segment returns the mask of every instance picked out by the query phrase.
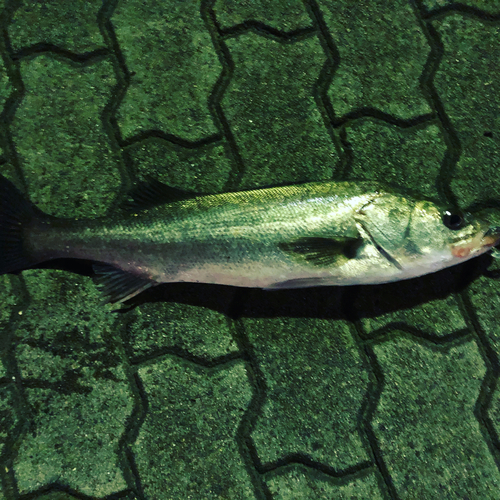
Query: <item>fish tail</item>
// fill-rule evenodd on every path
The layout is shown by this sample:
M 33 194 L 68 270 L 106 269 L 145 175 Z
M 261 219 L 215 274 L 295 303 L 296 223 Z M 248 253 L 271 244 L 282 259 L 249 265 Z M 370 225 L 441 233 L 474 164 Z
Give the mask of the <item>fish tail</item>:
M 32 223 L 46 215 L 25 198 L 15 185 L 4 177 L 0 175 L 0 275 L 3 274 L 19 271 L 40 262 L 32 256 L 26 244 L 26 235 Z

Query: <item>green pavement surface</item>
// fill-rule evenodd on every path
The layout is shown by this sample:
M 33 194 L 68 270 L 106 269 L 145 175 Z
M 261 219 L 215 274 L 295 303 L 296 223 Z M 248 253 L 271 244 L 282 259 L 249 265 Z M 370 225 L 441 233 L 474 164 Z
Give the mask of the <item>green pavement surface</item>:
M 161 499 L 500 500 L 500 265 L 486 255 L 456 267 L 413 280 L 387 285 L 269 292 L 220 286 L 180 284 L 164 285 L 141 294 L 130 307 L 117 314 L 103 304 L 89 263 L 53 265 L 0 277 L 0 500 Z M 64 217 L 96 217 L 112 211 L 136 181 L 150 175 L 174 187 L 208 194 L 294 182 L 330 180 L 378 180 L 453 204 L 500 207 L 500 0 L 303 0 L 196 0 L 1 1 L 0 23 L 0 170 L 45 212 Z

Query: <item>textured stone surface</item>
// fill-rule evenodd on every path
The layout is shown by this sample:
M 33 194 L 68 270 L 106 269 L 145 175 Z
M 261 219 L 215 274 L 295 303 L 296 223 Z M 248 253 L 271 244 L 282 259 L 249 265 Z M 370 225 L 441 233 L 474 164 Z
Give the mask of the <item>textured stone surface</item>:
M 210 41 L 210 36 L 204 25 L 200 15 L 198 2 L 156 1 L 146 3 L 136 0 L 127 0 L 119 3 L 113 14 L 112 21 L 129 70 L 132 74 L 130 84 L 118 110 L 118 123 L 124 138 L 153 129 L 191 141 L 199 140 L 217 132 L 208 108 L 208 97 L 222 69 Z
M 167 357 L 157 363 L 142 367 L 138 373 L 144 388 L 148 411 L 146 418 L 132 447 L 144 490 L 148 498 L 161 498 L 166 490 L 172 498 L 216 498 L 249 499 L 254 498 L 251 485 L 235 440 L 235 433 L 251 397 L 251 392 L 243 363 L 238 363 L 224 369 L 210 370 L 201 369 L 174 358 Z
M 238 349 L 231 335 L 230 324 L 225 316 L 210 309 L 190 305 L 176 304 L 162 304 L 156 307 L 146 305 L 138 311 L 135 321 L 131 322 L 127 331 L 127 341 L 131 358 L 154 356 L 164 352 L 179 350 L 188 355 L 195 356 L 201 361 L 209 362 L 213 359 L 218 357 L 236 353 Z
M 139 175 L 149 175 L 170 186 L 193 192 L 212 194 L 222 192 L 234 165 L 225 153 L 224 145 L 219 142 L 195 149 L 182 148 L 155 137 L 133 144 L 125 150 L 131 159 Z M 157 159 L 161 157 L 161 163 Z
M 127 485 L 119 465 L 121 459 L 119 445 L 134 403 L 129 382 L 120 354 L 120 349 L 113 337 L 115 318 L 104 309 L 92 307 L 90 301 L 78 301 L 65 276 L 58 271 L 33 271 L 26 275 L 27 289 L 31 296 L 31 305 L 16 322 L 15 354 L 26 401 L 28 426 L 22 436 L 14 464 L 18 490 L 26 494 L 56 482 L 90 496 L 100 497 L 125 489 Z M 58 285 L 52 288 L 43 287 L 43 273 L 47 280 Z M 84 282 L 79 285 L 84 288 L 90 284 Z
M 312 38 L 291 44 L 271 40 L 251 32 L 226 41 L 235 66 L 234 74 L 223 98 L 222 105 L 247 171 L 253 174 L 250 178 L 243 176 L 241 187 L 248 188 L 262 185 L 319 180 L 326 180 L 332 176 L 338 156 L 325 127 L 314 96 L 314 87 L 325 59 L 318 38 Z
M 245 320 L 244 325 L 266 385 L 266 399 L 257 417 L 252 437 L 259 459 L 263 462 L 280 462 L 290 456 L 300 454 L 336 469 L 345 469 L 367 460 L 368 456 L 359 434 L 358 417 L 366 390 L 368 377 L 363 367 L 362 358 L 353 341 L 352 333 L 347 323 L 316 320 L 305 321 L 296 319 L 281 318 L 273 320 Z M 297 371 L 290 367 L 301 367 Z
M 383 498 L 373 475 L 368 475 L 362 478 L 352 480 L 346 484 L 342 484 L 326 475 L 320 473 L 312 469 L 300 465 L 298 466 L 291 466 L 284 468 L 277 473 L 268 473 L 267 483 L 274 498 L 278 500 L 294 500 L 300 498 L 319 498 L 327 500 L 362 500 L 366 499 L 379 500 Z
M 500 27 L 480 22 L 458 15 L 452 15 L 432 23 L 441 37 L 444 48 L 443 58 L 434 79 L 434 84 L 455 132 L 462 145 L 463 151 L 454 173 L 451 185 L 461 201 L 463 207 L 474 201 L 499 196 L 500 170 L 500 136 L 498 132 L 500 121 L 498 110 L 500 105 L 500 84 L 494 76 L 500 71 Z
M 266 291 L 183 283 L 154 287 L 116 313 L 101 303 L 89 262 L 57 262 L 0 278 L 0 500 L 62 500 L 97 498 L 132 500 L 241 499 L 354 499 L 497 500 L 500 486 L 500 341 L 498 325 L 500 264 L 487 255 L 444 271 L 407 281 L 377 286 Z M 377 1 L 299 2 L 294 0 L 147 2 L 132 0 L 104 2 L 0 2 L 2 34 L 0 73 L 0 171 L 42 209 L 59 216 L 94 217 L 115 209 L 135 180 L 151 176 L 182 190 L 204 193 L 313 180 L 376 180 L 464 207 L 480 202 L 493 226 L 499 226 L 498 22 L 487 17 L 500 11 L 498 1 Z M 0 237 L 0 270 L 4 251 Z
M 222 28 L 229 28 L 234 25 L 240 24 L 246 21 L 256 21 L 272 28 L 284 31 L 290 31 L 308 27 L 311 25 L 311 20 L 306 11 L 303 3 L 297 0 L 289 0 L 286 2 L 278 2 L 271 0 L 217 0 L 213 8 L 218 22 Z
M 110 61 L 103 60 L 90 65 L 76 65 L 70 61 L 47 54 L 43 54 L 34 58 L 22 60 L 20 70 L 25 88 L 25 94 L 17 109 L 11 128 L 18 157 L 24 167 L 25 180 L 35 193 L 31 199 L 42 209 L 59 216 L 97 216 L 103 214 L 119 182 L 118 158 L 113 152 L 101 120 L 101 113 L 111 97 L 113 86 L 116 82 Z M 61 200 L 65 198 L 69 198 L 63 209 Z
M 337 115 L 344 115 L 360 108 L 368 107 L 399 118 L 406 119 L 429 113 L 431 109 L 420 88 L 419 81 L 429 50 L 429 46 L 420 26 L 416 23 L 415 14 L 409 3 L 404 0 L 399 0 L 389 3 L 383 0 L 362 0 L 353 5 L 349 2 L 334 3 L 323 1 L 318 2 L 330 35 L 335 43 L 340 57 L 340 63 L 329 89 L 332 105 Z
M 353 121 L 346 129 L 345 139 L 353 151 L 345 170 L 348 179 L 360 181 L 372 180 L 397 187 L 404 186 L 422 195 L 435 198 L 438 194 L 436 190 L 436 181 L 446 149 L 443 135 L 436 125 L 430 125 L 426 128 L 406 129 L 387 124 L 381 120 L 371 119 Z
M 102 4 L 99 0 L 93 0 L 81 3 L 62 0 L 53 0 L 45 2 L 20 2 L 19 8 L 15 11 L 8 28 L 8 32 L 14 51 L 27 46 L 41 44 L 52 44 L 59 48 L 78 53 L 89 52 L 103 47 L 104 41 L 97 22 L 97 16 Z
M 438 350 L 431 344 L 416 343 L 413 339 L 402 337 L 376 346 L 374 351 L 383 373 L 385 384 L 372 423 L 379 445 L 396 488 L 401 498 L 436 498 L 436 491 L 443 496 L 455 497 L 458 492 L 471 497 L 493 499 L 497 497 L 500 474 L 482 437 L 481 427 L 474 414 L 474 409 L 485 372 L 484 362 L 476 345 L 464 344 Z
M 498 14 L 500 7 L 498 0 L 466 0 L 460 3 L 465 6 L 476 9 L 480 12 L 482 11 L 487 14 Z M 443 7 L 451 7 L 457 4 L 454 0 L 423 0 L 422 4 L 429 10 L 436 9 L 436 10 Z

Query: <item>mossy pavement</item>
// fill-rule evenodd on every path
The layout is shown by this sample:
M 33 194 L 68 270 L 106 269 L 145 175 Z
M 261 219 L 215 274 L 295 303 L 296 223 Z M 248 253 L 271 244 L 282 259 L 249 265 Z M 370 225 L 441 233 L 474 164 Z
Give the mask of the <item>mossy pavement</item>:
M 486 255 L 457 267 L 417 279 L 388 285 L 270 292 L 208 285 L 167 284 L 139 295 L 133 306 L 118 314 L 102 305 L 89 264 L 66 264 L 0 277 L 0 500 L 171 499 L 499 500 L 500 496 L 500 301 L 499 266 Z M 444 0 L 189 0 L 2 1 L 0 52 L 0 170 L 45 211 L 63 217 L 95 217 L 113 209 L 137 179 L 149 174 L 174 187 L 208 193 L 293 182 L 353 179 L 382 181 L 463 207 L 500 205 L 500 0 L 466 0 L 458 5 Z

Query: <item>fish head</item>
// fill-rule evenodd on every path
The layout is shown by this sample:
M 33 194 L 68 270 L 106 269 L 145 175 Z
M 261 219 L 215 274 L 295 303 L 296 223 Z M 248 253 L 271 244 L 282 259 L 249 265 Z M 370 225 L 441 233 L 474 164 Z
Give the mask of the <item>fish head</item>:
M 467 212 L 447 209 L 428 201 L 419 201 L 415 203 L 410 224 L 410 239 L 417 255 L 426 256 L 444 264 L 443 267 L 456 264 L 484 253 L 500 242 L 500 233 L 497 228 L 491 226 L 486 220 Z
M 465 212 L 449 210 L 429 200 L 416 200 L 406 197 L 383 193 L 362 208 L 357 220 L 379 252 L 405 275 L 409 277 L 421 275 L 460 263 L 488 251 L 500 242 L 500 227 L 493 226 L 481 217 Z

